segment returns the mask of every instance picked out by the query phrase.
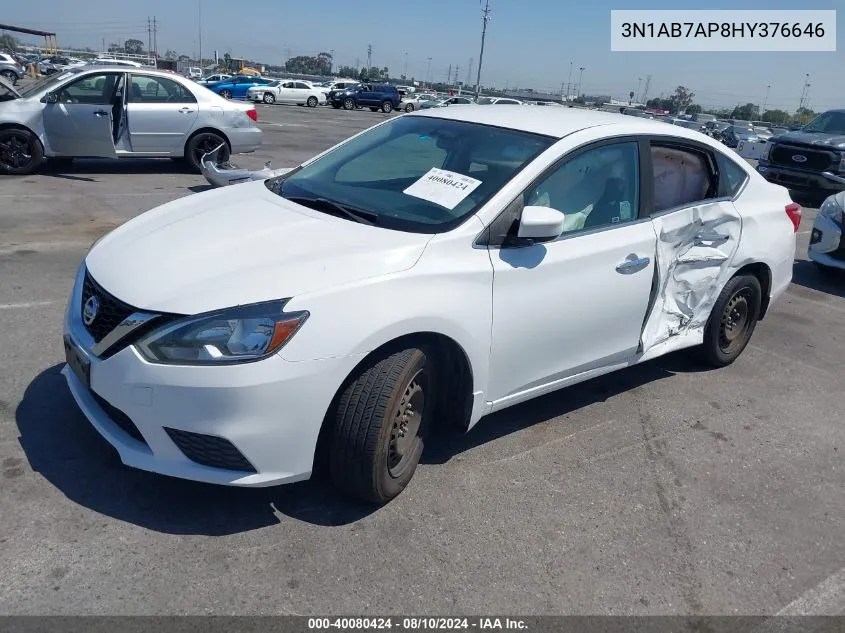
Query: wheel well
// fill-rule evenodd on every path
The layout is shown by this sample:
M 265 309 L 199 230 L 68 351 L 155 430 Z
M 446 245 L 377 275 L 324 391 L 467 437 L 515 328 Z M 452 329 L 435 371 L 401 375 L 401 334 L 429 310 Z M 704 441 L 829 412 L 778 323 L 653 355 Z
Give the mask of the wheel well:
M 190 135 L 186 141 L 184 148 L 184 153 L 186 157 L 188 155 L 187 148 L 192 139 L 198 135 L 202 133 L 213 133 L 218 135 L 222 137 L 225 141 L 230 152 L 231 152 L 231 144 L 228 138 L 224 133 L 219 130 L 210 127 L 206 127 L 197 130 Z
M 736 276 L 748 274 L 754 275 L 758 280 L 760 284 L 762 292 L 761 303 L 761 308 L 759 320 L 762 320 L 765 316 L 769 306 L 772 277 L 771 270 L 765 263 L 757 263 L 747 264 L 737 271 Z
M 454 339 L 436 332 L 420 332 L 402 336 L 392 340 L 371 351 L 355 366 L 339 387 L 328 408 L 319 433 L 315 454 L 314 472 L 326 472 L 329 443 L 332 427 L 332 414 L 342 393 L 361 371 L 375 362 L 398 351 L 412 347 L 420 347 L 435 357 L 435 365 L 440 371 L 438 377 L 438 387 L 443 390 L 438 400 L 438 408 L 436 412 L 435 427 L 453 425 L 465 429 L 468 425 L 472 410 L 473 377 L 471 364 L 464 350 Z
M 12 123 L 0 123 L 0 130 L 11 129 L 16 129 L 25 131 L 29 132 L 37 139 L 39 143 L 42 147 L 43 152 L 44 148 L 43 144 L 37 134 L 32 130 L 26 126 L 18 124 Z

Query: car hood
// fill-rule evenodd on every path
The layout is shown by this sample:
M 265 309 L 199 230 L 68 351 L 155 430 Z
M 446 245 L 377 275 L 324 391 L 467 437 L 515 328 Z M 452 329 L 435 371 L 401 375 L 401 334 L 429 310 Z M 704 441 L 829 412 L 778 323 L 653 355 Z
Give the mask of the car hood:
M 771 140 L 775 142 L 807 144 L 836 149 L 845 149 L 845 135 L 821 133 L 815 133 L 799 131 L 793 131 L 773 137 Z
M 97 242 L 86 257 L 87 270 L 103 288 L 121 300 L 140 309 L 181 314 L 194 314 L 226 307 L 294 296 L 408 269 L 416 263 L 432 236 L 387 230 L 328 215 L 285 200 L 268 190 L 262 180 L 196 194 L 165 204 L 127 222 Z

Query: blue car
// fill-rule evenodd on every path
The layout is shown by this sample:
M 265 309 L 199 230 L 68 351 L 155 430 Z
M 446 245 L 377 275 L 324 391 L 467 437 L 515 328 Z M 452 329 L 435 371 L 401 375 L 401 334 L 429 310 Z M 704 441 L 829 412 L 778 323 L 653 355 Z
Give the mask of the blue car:
M 272 79 L 243 75 L 238 75 L 225 80 L 204 85 L 209 89 L 227 99 L 236 98 L 245 98 L 248 90 L 250 87 L 269 84 L 273 81 Z

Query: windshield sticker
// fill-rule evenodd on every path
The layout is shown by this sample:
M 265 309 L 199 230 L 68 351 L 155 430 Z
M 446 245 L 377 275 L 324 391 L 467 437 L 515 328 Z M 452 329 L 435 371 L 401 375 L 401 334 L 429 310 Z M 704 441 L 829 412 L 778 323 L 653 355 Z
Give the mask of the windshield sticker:
M 436 168 L 432 169 L 404 191 L 405 194 L 431 202 L 452 210 L 456 207 L 480 185 L 482 181 L 460 174 Z

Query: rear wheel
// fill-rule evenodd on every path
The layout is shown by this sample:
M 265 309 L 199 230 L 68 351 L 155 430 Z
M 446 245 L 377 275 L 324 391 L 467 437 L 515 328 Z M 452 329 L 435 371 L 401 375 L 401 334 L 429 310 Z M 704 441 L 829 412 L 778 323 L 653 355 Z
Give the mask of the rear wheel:
M 230 150 L 227 142 L 221 135 L 211 132 L 201 132 L 190 139 L 186 145 L 185 155 L 192 167 L 195 171 L 201 173 L 201 160 L 203 155 L 214 150 L 222 144 L 223 146 L 217 154 L 217 160 L 218 164 L 224 163 L 228 161 L 230 154 Z
M 306 103 L 307 106 L 313 108 L 317 106 L 318 104 L 318 100 L 316 97 L 312 96 L 310 97 L 309 97 Z
M 713 367 L 724 367 L 734 362 L 745 348 L 750 340 L 760 315 L 762 299 L 762 291 L 758 279 L 752 275 L 741 275 L 731 279 L 725 286 L 717 299 L 705 328 L 704 341 L 699 350 L 702 360 Z
M 263 102 L 267 104 L 271 104 L 275 103 L 275 98 L 273 94 L 268 92 L 265 92 L 263 96 Z
M 333 424 L 329 458 L 331 478 L 335 486 L 367 501 L 385 503 L 400 494 L 412 477 L 419 462 L 430 421 L 437 399 L 432 361 L 423 349 L 408 348 L 381 359 L 362 369 L 343 391 L 328 422 Z
M 219 94 L 224 98 L 227 99 L 231 99 L 232 95 L 231 91 L 227 89 L 222 89 Z
M 406 113 L 413 112 L 414 110 L 414 105 L 410 103 L 409 103 L 405 105 L 404 110 Z
M 43 158 L 43 150 L 40 142 L 36 136 L 28 130 L 19 128 L 8 128 L 0 130 L 0 173 L 15 175 L 24 175 L 33 173 L 41 163 Z
M 385 113 L 389 113 L 393 111 L 393 105 L 391 101 L 386 100 L 382 103 L 381 108 L 381 110 Z
M 15 86 L 18 80 L 18 77 L 16 73 L 10 70 L 4 70 L 0 71 L 0 75 L 13 86 Z

